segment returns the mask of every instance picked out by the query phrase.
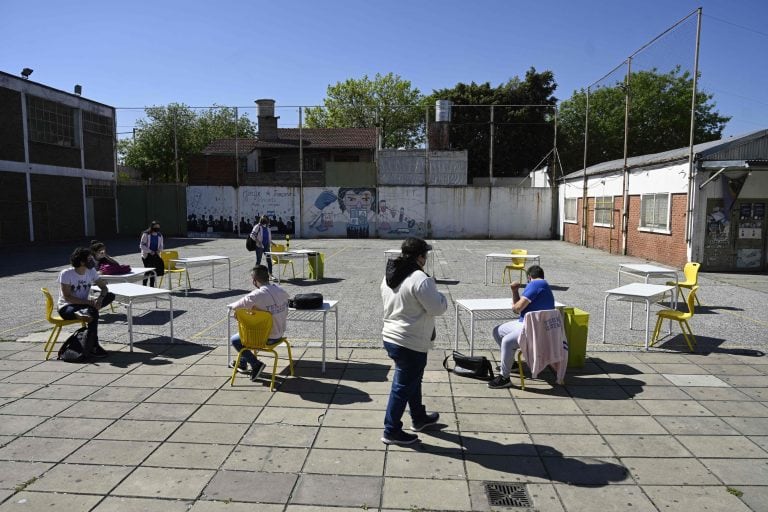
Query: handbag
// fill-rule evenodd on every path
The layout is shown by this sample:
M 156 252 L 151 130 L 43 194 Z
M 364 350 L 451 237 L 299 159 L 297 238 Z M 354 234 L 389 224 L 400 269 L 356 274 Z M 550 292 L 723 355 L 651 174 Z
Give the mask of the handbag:
M 246 247 L 247 251 L 251 252 L 255 251 L 256 247 L 256 241 L 248 235 L 246 238 Z
M 130 273 L 131 269 L 130 265 L 126 264 L 106 263 L 102 263 L 99 267 L 98 271 L 103 275 L 120 275 Z
M 319 309 L 323 307 L 323 296 L 319 293 L 305 293 L 303 294 L 296 294 L 289 302 L 289 307 L 296 309 Z
M 491 363 L 485 356 L 468 356 L 454 350 L 450 355 L 446 356 L 443 362 L 443 366 L 447 371 L 451 371 L 457 375 L 484 380 L 492 380 L 494 375 Z M 448 360 L 453 357 L 454 367 L 449 369 Z

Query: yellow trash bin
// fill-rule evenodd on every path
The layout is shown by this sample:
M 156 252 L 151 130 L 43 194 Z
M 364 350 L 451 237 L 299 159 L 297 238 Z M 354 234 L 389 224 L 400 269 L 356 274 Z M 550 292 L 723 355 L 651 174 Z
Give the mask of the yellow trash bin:
M 566 335 L 568 340 L 569 352 L 568 367 L 583 367 L 585 362 L 588 333 L 589 313 L 578 308 L 565 307 L 563 311 Z
M 314 280 L 323 279 L 324 275 L 324 253 L 309 253 L 308 256 L 309 274 L 309 278 Z

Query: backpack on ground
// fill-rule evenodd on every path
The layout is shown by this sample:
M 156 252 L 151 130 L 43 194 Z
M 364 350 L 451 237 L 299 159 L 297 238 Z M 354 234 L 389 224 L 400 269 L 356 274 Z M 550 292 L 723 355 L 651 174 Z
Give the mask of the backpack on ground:
M 289 302 L 289 307 L 297 309 L 320 309 L 323 305 L 323 296 L 319 293 L 306 293 L 304 294 L 296 294 Z
M 88 327 L 82 327 L 76 331 L 64 341 L 59 350 L 57 359 L 68 362 L 72 362 L 76 363 L 85 362 L 93 348 L 95 340 L 88 340 Z
M 492 380 L 494 375 L 491 363 L 485 356 L 468 356 L 454 350 L 453 352 L 444 358 L 443 365 L 447 371 L 451 371 L 457 375 L 486 380 Z M 449 368 L 448 361 L 452 357 L 455 364 L 453 368 Z

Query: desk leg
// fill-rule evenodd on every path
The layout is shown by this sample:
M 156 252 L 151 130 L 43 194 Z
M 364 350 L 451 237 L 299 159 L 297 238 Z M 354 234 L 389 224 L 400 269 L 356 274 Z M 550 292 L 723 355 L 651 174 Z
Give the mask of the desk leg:
M 488 286 L 487 285 L 488 283 L 487 280 L 488 262 L 488 260 L 487 256 L 485 259 L 484 278 L 484 285 Z
M 629 327 L 630 331 L 632 330 L 633 314 L 633 307 L 634 301 L 631 301 L 630 304 L 630 310 Z
M 474 312 L 470 310 L 470 356 L 473 356 L 474 344 Z
M 212 288 L 216 289 L 215 288 L 215 272 L 214 267 L 215 265 L 213 261 L 211 263 L 211 268 L 212 284 Z
M 459 331 L 459 310 L 458 303 L 455 307 L 455 345 L 454 350 L 458 351 L 458 347 L 459 339 L 458 341 Z
M 184 286 L 185 296 L 188 296 L 189 286 L 189 285 Z M 189 276 L 189 269 L 187 265 L 185 264 L 184 266 L 185 272 L 187 275 L 188 278 Z
M 230 291 L 232 289 L 231 282 L 231 261 L 228 257 L 227 259 L 228 269 L 228 281 Z
M 231 342 L 230 344 L 231 334 L 231 309 L 228 308 L 226 321 L 227 327 L 227 335 L 226 339 L 227 351 L 227 359 L 226 363 L 228 366 L 231 357 L 230 350 Z
M 606 323 L 607 311 L 607 307 L 609 296 L 607 293 L 604 300 L 604 310 L 602 326 L 602 342 L 605 343 Z
M 326 367 L 326 322 L 327 312 L 323 312 L 323 317 L 322 324 L 323 322 L 322 331 L 322 360 L 321 371 L 324 375 Z
M 650 299 L 646 299 L 646 315 L 645 338 L 645 350 L 647 351 L 649 348 L 649 329 L 650 307 Z
M 335 328 L 335 357 L 337 361 L 339 359 L 338 350 L 339 346 L 338 331 L 338 310 L 334 310 Z
M 133 325 L 132 318 L 132 302 L 130 298 L 126 304 L 128 321 L 129 335 L 129 351 L 133 353 L 133 342 L 132 329 Z
M 170 319 L 170 329 L 171 343 L 174 343 L 174 336 L 173 317 L 174 315 L 173 312 L 172 295 L 169 293 L 169 297 Z

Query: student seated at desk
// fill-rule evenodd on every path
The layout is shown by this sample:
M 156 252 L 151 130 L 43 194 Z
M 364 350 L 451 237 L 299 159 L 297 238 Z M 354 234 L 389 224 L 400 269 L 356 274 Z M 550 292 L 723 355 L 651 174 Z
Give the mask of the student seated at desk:
M 238 309 L 254 309 L 269 312 L 272 316 L 272 327 L 268 339 L 268 344 L 279 341 L 284 335 L 286 327 L 288 311 L 289 294 L 276 284 L 270 284 L 270 273 L 265 265 L 257 265 L 250 272 L 255 289 L 239 300 L 229 305 L 233 312 Z M 247 365 L 249 362 L 251 367 L 250 376 L 251 381 L 256 381 L 265 367 L 265 363 L 257 359 L 252 351 L 248 350 L 243 353 L 238 373 L 249 374 Z M 238 353 L 243 347 L 239 334 L 234 334 L 229 341 Z M 236 361 L 231 361 L 228 367 L 233 368 Z
M 98 273 L 95 268 L 96 262 L 88 248 L 76 248 L 70 258 L 71 268 L 63 270 L 59 275 L 60 291 L 58 302 L 58 311 L 61 318 L 69 320 L 79 318 L 85 320 L 88 326 L 85 354 L 97 357 L 106 357 L 108 353 L 98 344 L 98 321 L 100 308 L 108 305 L 115 299 L 115 295 L 108 291 L 107 284 Z M 101 292 L 97 299 L 90 299 L 89 294 L 93 285 L 99 286 Z
M 535 311 L 555 309 L 555 300 L 549 284 L 544 278 L 544 270 L 538 265 L 533 265 L 527 270 L 528 282 L 521 296 L 519 292 L 521 282 L 515 281 L 510 285 L 513 297 L 513 311 L 520 315 L 518 319 L 496 326 L 493 330 L 493 337 L 501 349 L 501 363 L 499 373 L 488 385 L 489 388 L 498 389 L 511 387 L 510 372 L 514 366 L 514 355 L 519 346 L 518 340 L 523 328 L 523 322 L 525 314 Z

